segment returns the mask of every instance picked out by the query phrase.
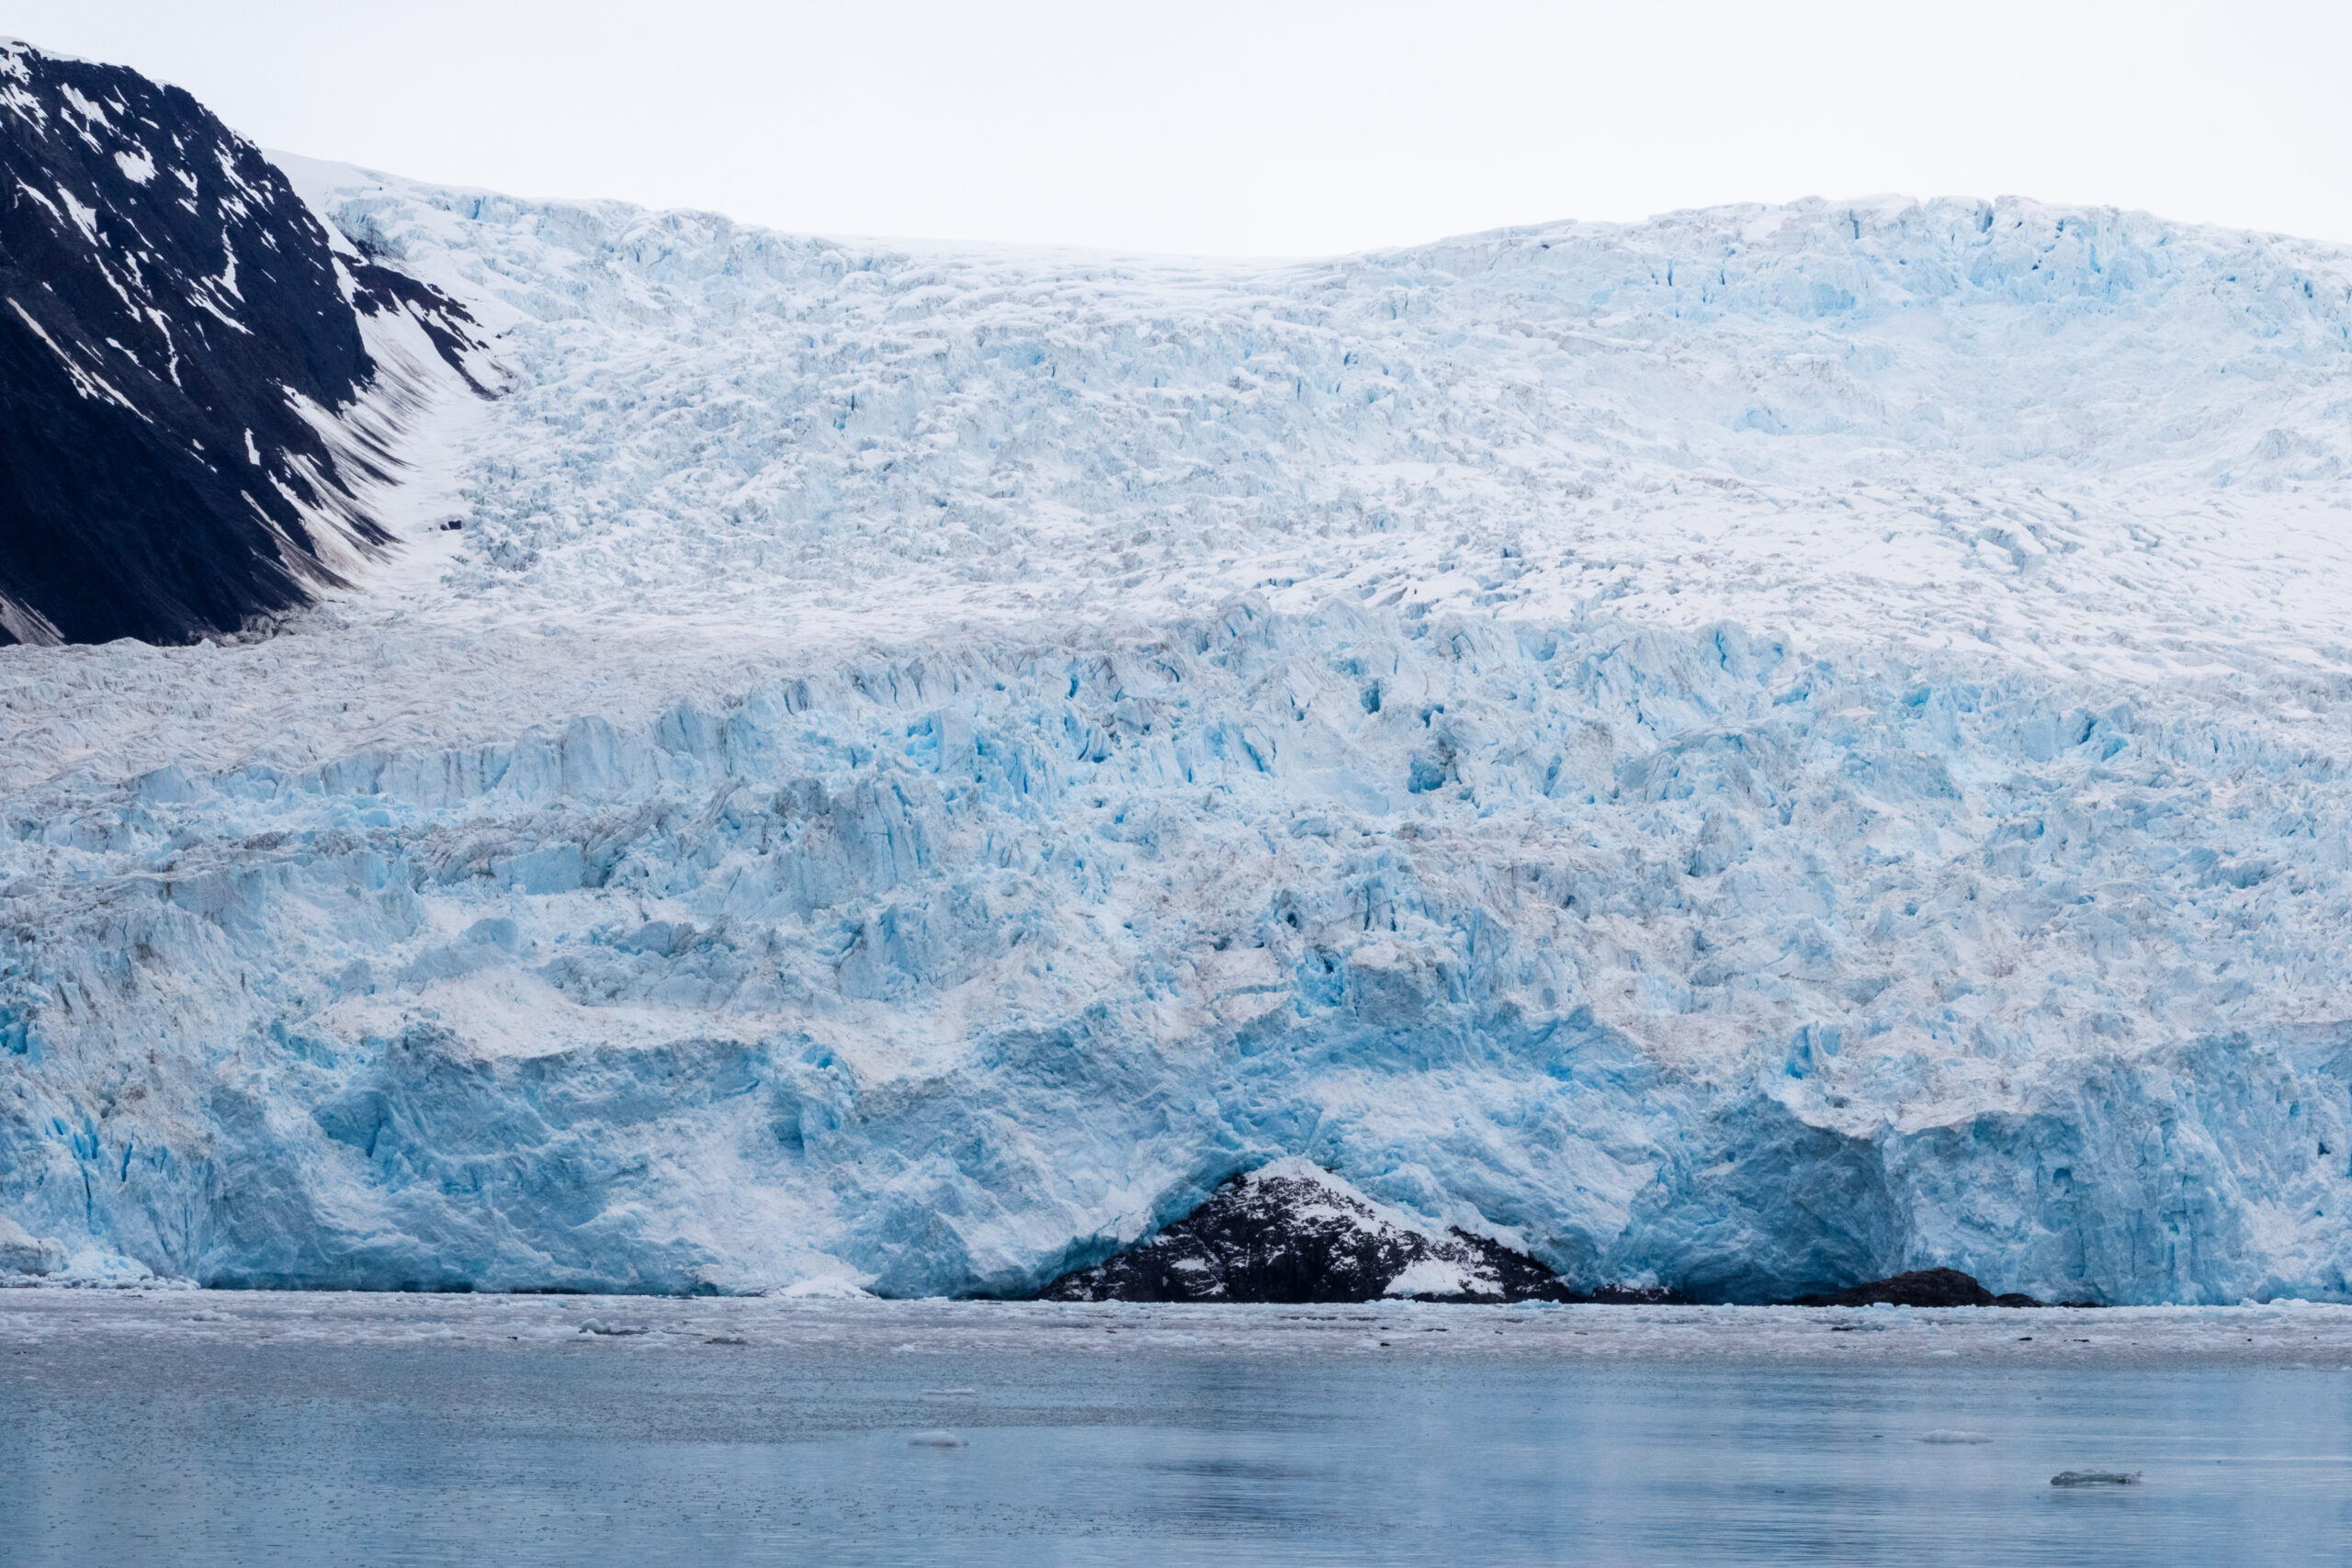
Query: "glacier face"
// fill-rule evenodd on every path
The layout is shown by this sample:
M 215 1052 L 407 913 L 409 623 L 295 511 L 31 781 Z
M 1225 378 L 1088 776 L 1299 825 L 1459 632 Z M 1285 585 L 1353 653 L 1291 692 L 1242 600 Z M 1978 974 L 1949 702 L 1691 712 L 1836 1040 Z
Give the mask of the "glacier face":
M 1746 209 L 1499 234 L 1332 263 L 1251 265 L 818 242 L 612 206 L 529 202 L 282 161 L 331 226 L 467 305 L 515 378 L 495 403 L 450 391 L 379 512 L 407 539 L 401 562 L 270 637 L 210 647 L 0 649 L 0 1206 L 66 1275 L 383 1286 L 1022 1292 L 1181 1215 L 1235 1169 L 1306 1156 L 1385 1201 L 1525 1246 L 1579 1285 L 1657 1283 L 1747 1300 L 1949 1264 L 2002 1291 L 2129 1301 L 2352 1294 L 2352 1010 L 2346 1010 L 2352 260 L 2325 247 L 2006 201 Z

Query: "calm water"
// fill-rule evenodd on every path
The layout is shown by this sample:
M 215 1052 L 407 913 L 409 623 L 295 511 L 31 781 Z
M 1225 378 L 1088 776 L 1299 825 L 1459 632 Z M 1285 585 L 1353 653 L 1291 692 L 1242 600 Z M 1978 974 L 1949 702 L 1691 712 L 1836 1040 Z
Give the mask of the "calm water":
M 527 1309 L 570 1337 L 523 1333 L 517 1315 L 307 1337 L 233 1324 L 179 1330 L 164 1319 L 0 1332 L 0 1559 L 6 1563 L 1132 1563 L 1517 1562 L 2297 1563 L 2352 1557 L 2352 1377 L 2335 1367 L 2034 1363 L 2008 1319 L 1944 1363 L 1756 1360 L 1634 1351 L 1582 1359 L 1540 1343 L 1517 1350 L 1473 1311 L 1383 1317 L 1396 1351 L 1355 1339 L 1321 1350 L 1249 1340 L 1113 1349 L 1101 1325 L 1026 1320 L 1013 1331 L 965 1337 L 898 1322 L 707 1344 L 718 1317 L 627 1339 L 583 1335 L 554 1306 Z M 2068 1467 L 2141 1470 L 2132 1489 L 2053 1491 L 2048 1477 Z M 1447 1324 L 1453 1354 L 1402 1353 Z M 967 1447 L 916 1447 L 912 1433 L 949 1427 Z M 1991 1441 L 1928 1444 L 1922 1434 L 1955 1428 Z

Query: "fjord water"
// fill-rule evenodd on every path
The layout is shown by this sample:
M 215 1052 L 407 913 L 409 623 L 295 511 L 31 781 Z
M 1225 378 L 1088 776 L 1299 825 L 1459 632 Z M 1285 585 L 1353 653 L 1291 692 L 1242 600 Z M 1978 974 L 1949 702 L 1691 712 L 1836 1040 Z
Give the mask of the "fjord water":
M 1436 1308 L 1170 1309 L 447 1300 L 181 1296 L 16 1311 L 29 1292 L 0 1305 L 0 1562 L 613 1563 L 1755 1562 L 2278 1562 L 2342 1558 L 2352 1544 L 2349 1314 L 1780 1314 Z M 2143 1485 L 2064 1492 L 2048 1482 L 2062 1469 L 2140 1471 Z M 910 1441 L 944 1428 L 964 1447 Z

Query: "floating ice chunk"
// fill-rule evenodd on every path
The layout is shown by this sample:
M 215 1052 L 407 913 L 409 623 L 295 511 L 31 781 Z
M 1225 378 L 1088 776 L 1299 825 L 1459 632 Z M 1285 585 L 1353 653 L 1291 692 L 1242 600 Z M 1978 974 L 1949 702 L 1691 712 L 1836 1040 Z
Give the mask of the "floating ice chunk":
M 932 1429 L 914 1434 L 910 1439 L 910 1446 L 931 1447 L 945 1449 L 967 1446 L 967 1440 L 954 1433 L 944 1429 Z
M 577 1332 L 606 1337 L 625 1337 L 640 1336 L 649 1332 L 643 1325 L 632 1325 L 611 1322 L 597 1318 L 590 1318 L 581 1324 Z
M 11 1271 L 29 1275 L 46 1275 L 63 1268 L 66 1251 L 59 1242 L 46 1237 L 36 1237 L 7 1216 L 0 1215 L 0 1271 Z
M 1944 1445 L 1979 1445 L 1991 1443 L 1994 1439 L 1986 1435 L 1971 1431 L 1939 1428 L 1922 1434 L 1917 1440 L 1923 1443 Z
M 2142 1472 L 2065 1471 L 2053 1476 L 2049 1483 L 2055 1487 L 2071 1487 L 2102 1485 L 2129 1485 L 2142 1483 Z

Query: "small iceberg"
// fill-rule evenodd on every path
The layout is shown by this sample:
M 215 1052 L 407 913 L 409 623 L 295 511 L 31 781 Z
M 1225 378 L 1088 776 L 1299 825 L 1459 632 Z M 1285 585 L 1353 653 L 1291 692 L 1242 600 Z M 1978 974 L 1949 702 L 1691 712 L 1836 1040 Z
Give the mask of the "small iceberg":
M 910 1439 L 910 1446 L 917 1446 L 946 1449 L 967 1447 L 967 1440 L 954 1433 L 944 1429 L 933 1429 L 916 1433 Z
M 619 1337 L 640 1336 L 649 1332 L 644 1325 L 608 1322 L 596 1318 L 590 1318 L 581 1324 L 577 1332 L 605 1337 Z
M 2053 1476 L 2049 1483 L 2054 1487 L 2073 1487 L 2104 1485 L 2130 1485 L 2142 1483 L 2142 1472 L 2066 1471 Z

